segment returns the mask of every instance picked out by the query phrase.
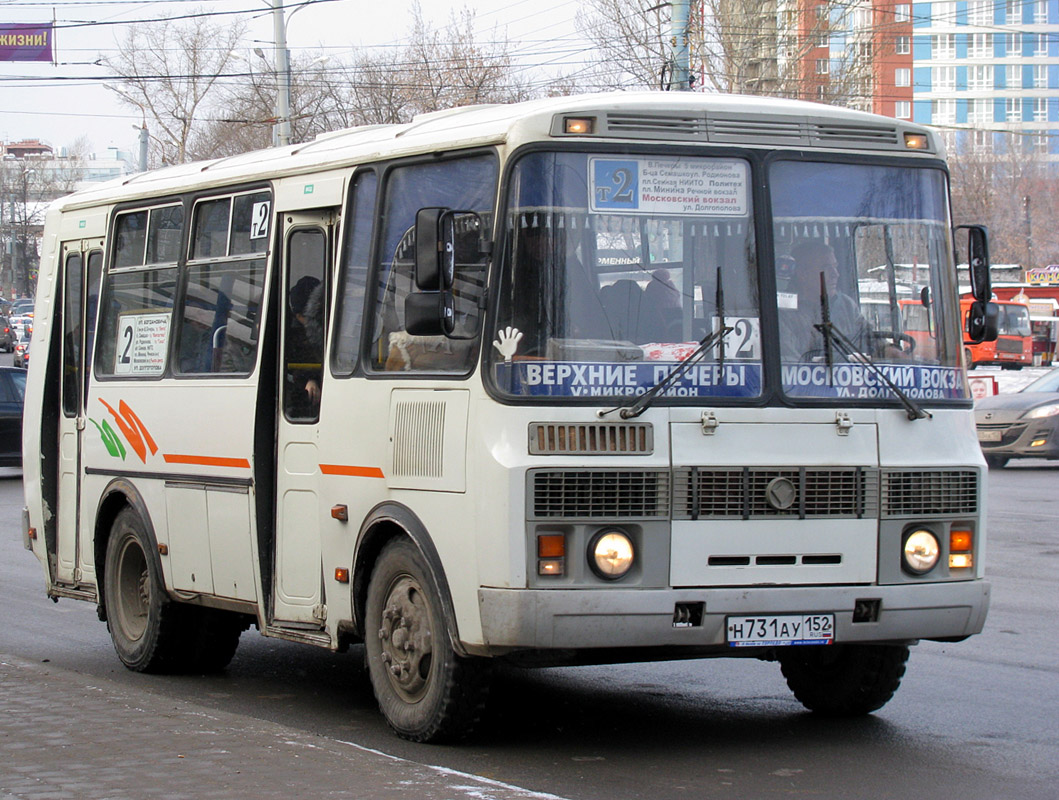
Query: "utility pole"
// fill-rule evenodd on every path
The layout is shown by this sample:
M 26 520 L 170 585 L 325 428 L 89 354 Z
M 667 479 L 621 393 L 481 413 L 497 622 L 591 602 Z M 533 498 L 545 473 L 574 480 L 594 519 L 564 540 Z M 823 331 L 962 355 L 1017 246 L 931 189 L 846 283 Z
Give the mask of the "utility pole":
M 680 91 L 690 91 L 691 87 L 689 36 L 690 0 L 674 0 L 670 3 L 671 9 L 672 75 L 670 84 L 671 88 Z
M 1031 208 L 1031 197 L 1027 195 L 1024 198 L 1024 218 L 1025 232 L 1027 247 L 1027 262 L 1023 268 L 1035 267 L 1032 237 Z
M 139 162 L 138 167 L 141 172 L 147 172 L 148 154 L 149 133 L 145 120 L 139 132 Z
M 275 61 L 277 96 L 275 109 L 277 120 L 274 130 L 274 146 L 286 146 L 290 144 L 291 133 L 290 106 L 290 70 L 289 55 L 286 44 L 286 24 L 283 4 L 283 0 L 272 0 L 274 28 Z

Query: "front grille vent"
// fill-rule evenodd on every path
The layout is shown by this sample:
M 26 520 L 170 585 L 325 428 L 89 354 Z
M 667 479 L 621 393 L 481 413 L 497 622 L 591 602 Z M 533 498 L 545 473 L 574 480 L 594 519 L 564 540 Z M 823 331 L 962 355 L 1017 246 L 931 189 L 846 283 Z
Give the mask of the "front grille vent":
M 899 140 L 896 126 L 886 125 L 851 124 L 839 124 L 826 122 L 812 123 L 811 134 L 815 144 L 826 146 L 855 146 L 859 148 L 876 146 L 881 148 L 892 149 L 898 147 Z
M 798 119 L 751 120 L 740 118 L 711 117 L 708 122 L 710 142 L 723 143 L 755 143 L 797 146 L 810 144 L 810 140 L 802 122 Z
M 649 423 L 531 423 L 529 427 L 529 453 L 533 455 L 563 455 L 568 454 L 591 455 L 643 455 L 653 453 L 653 426 Z
M 591 519 L 666 518 L 669 513 L 669 470 L 535 470 L 530 473 L 531 500 L 529 507 L 535 519 L 567 519 L 578 518 Z
M 667 137 L 704 139 L 706 135 L 706 122 L 702 116 L 616 113 L 609 113 L 607 117 L 608 130 L 611 134 L 632 137 L 657 138 L 660 134 Z
M 686 111 L 673 110 L 668 112 L 600 112 L 597 135 L 623 138 L 702 142 L 789 147 L 836 147 L 840 148 L 906 150 L 902 134 L 897 124 L 881 124 L 870 122 L 842 122 L 827 118 L 787 114 L 749 119 L 744 115 L 727 111 L 695 113 Z M 554 129 L 560 135 L 562 130 L 560 125 Z
M 889 470 L 882 473 L 883 517 L 908 517 L 928 515 L 972 515 L 978 512 L 978 472 L 974 470 Z
M 1014 353 L 1021 354 L 1023 351 L 1023 342 L 1019 339 L 1010 339 L 998 338 L 995 342 L 995 349 L 997 352 Z
M 719 468 L 683 467 L 674 472 L 673 519 L 738 518 L 742 519 L 786 517 L 801 518 L 863 518 L 876 516 L 878 512 L 878 474 L 876 470 L 856 467 L 839 468 Z

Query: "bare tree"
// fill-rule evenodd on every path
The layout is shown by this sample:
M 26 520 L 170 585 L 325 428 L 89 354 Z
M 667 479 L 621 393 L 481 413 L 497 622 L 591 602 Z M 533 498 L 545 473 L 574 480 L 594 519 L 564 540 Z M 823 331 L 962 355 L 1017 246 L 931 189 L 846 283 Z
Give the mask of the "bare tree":
M 949 155 L 954 219 L 958 222 L 973 222 L 986 225 L 990 231 L 991 260 L 995 263 L 1017 263 L 1024 267 L 1039 266 L 1059 262 L 1059 233 L 1052 221 L 1059 216 L 1059 180 L 1031 137 L 1015 134 L 997 135 L 985 132 L 961 131 L 949 137 L 956 146 Z M 976 133 L 987 138 L 992 148 L 974 147 Z M 997 147 L 996 138 L 1003 140 Z
M 0 196 L 5 202 L 0 205 L 0 248 L 3 252 L 3 267 L 0 271 L 0 288 L 3 292 L 24 295 L 32 294 L 34 287 L 34 276 L 39 264 L 41 237 L 47 208 L 52 201 L 75 190 L 84 173 L 88 148 L 88 139 L 82 136 L 62 155 L 57 157 L 52 152 L 43 152 L 18 158 L 11 157 L 0 160 Z
M 672 47 L 669 38 L 669 6 L 650 0 L 586 0 L 575 21 L 581 34 L 592 43 L 596 53 L 596 63 L 578 82 L 586 88 L 601 89 L 642 88 L 659 88 L 669 63 Z
M 213 105 L 210 119 L 197 127 L 193 133 L 191 151 L 201 157 L 222 157 L 269 147 L 273 141 L 273 130 L 277 121 L 275 117 L 276 79 L 273 70 L 253 71 L 237 83 L 228 83 L 216 92 L 219 102 Z M 347 93 L 342 86 L 344 68 L 331 69 L 319 60 L 303 57 L 293 60 L 291 71 L 291 138 L 294 143 L 306 141 L 325 131 L 353 124 L 346 108 Z
M 859 6 L 833 0 L 817 5 L 809 16 L 801 3 L 778 0 L 707 0 L 691 4 L 688 33 L 692 70 L 700 88 L 716 91 L 791 97 L 851 105 L 870 101 L 873 58 L 870 42 L 871 23 L 862 21 Z M 586 82 L 605 88 L 665 88 L 674 46 L 669 4 L 646 0 L 588 0 L 578 18 L 578 29 L 594 44 L 599 60 Z M 828 53 L 818 74 L 815 61 L 808 56 L 835 30 L 844 30 L 848 44 L 845 53 L 836 57 Z
M 129 26 L 115 56 L 104 58 L 103 63 L 116 77 L 115 83 L 107 86 L 127 105 L 140 110 L 151 131 L 155 147 L 151 160 L 154 165 L 181 163 L 199 156 L 190 146 L 197 127 L 219 82 L 235 63 L 233 55 L 246 31 L 245 22 L 228 20 L 217 24 L 204 15 L 180 23 L 170 20 L 157 23 Z
M 448 25 L 435 31 L 424 19 L 418 3 L 412 8 L 412 23 L 405 43 L 388 49 L 371 48 L 355 52 L 348 63 L 336 57 L 296 61 L 292 66 L 292 142 L 306 141 L 325 131 L 365 124 L 390 124 L 408 121 L 417 114 L 457 106 L 491 102 L 510 102 L 528 98 L 532 92 L 517 77 L 510 54 L 510 44 L 495 32 L 485 44 L 474 36 L 474 13 L 466 9 L 451 16 Z M 193 139 L 196 154 L 218 156 L 269 146 L 274 119 L 275 75 L 266 69 L 238 83 L 228 85 L 221 91 L 223 111 Z

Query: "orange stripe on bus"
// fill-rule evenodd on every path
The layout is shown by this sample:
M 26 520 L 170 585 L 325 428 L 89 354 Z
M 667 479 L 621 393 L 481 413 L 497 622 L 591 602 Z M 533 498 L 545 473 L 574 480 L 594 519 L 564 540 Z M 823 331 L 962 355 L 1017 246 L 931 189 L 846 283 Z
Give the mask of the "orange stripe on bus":
M 232 467 L 250 469 L 250 463 L 247 459 L 241 458 L 232 458 L 208 456 L 187 455 L 175 454 L 164 454 L 163 457 L 167 463 L 197 465 L 202 466 Z
M 346 465 L 324 464 L 320 464 L 321 472 L 326 475 L 336 475 L 357 477 L 384 478 L 384 474 L 381 469 L 373 467 L 367 467 Z

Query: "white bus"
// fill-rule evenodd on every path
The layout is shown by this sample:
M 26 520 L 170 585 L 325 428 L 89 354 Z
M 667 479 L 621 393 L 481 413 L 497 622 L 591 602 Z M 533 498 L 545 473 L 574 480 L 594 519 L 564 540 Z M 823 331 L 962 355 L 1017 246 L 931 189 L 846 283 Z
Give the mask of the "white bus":
M 939 138 L 926 127 L 792 100 L 630 92 L 434 112 L 407 124 L 343 130 L 303 144 L 135 175 L 62 199 L 48 211 L 39 281 L 25 423 L 25 541 L 44 568 L 48 596 L 94 602 L 123 664 L 140 672 L 223 670 L 244 630 L 339 651 L 363 641 L 380 710 L 398 735 L 421 742 L 455 738 L 471 729 L 486 699 L 491 664 L 552 665 L 739 655 L 777 661 L 798 701 L 821 715 L 865 714 L 891 698 L 916 640 L 958 641 L 980 631 L 986 615 L 984 474 L 964 371 L 947 174 Z M 900 307 L 861 315 L 857 287 L 866 279 L 895 287 L 894 265 L 915 263 L 918 294 L 931 316 L 929 349 L 900 330 Z M 985 242 L 977 228 L 968 239 L 981 257 Z

